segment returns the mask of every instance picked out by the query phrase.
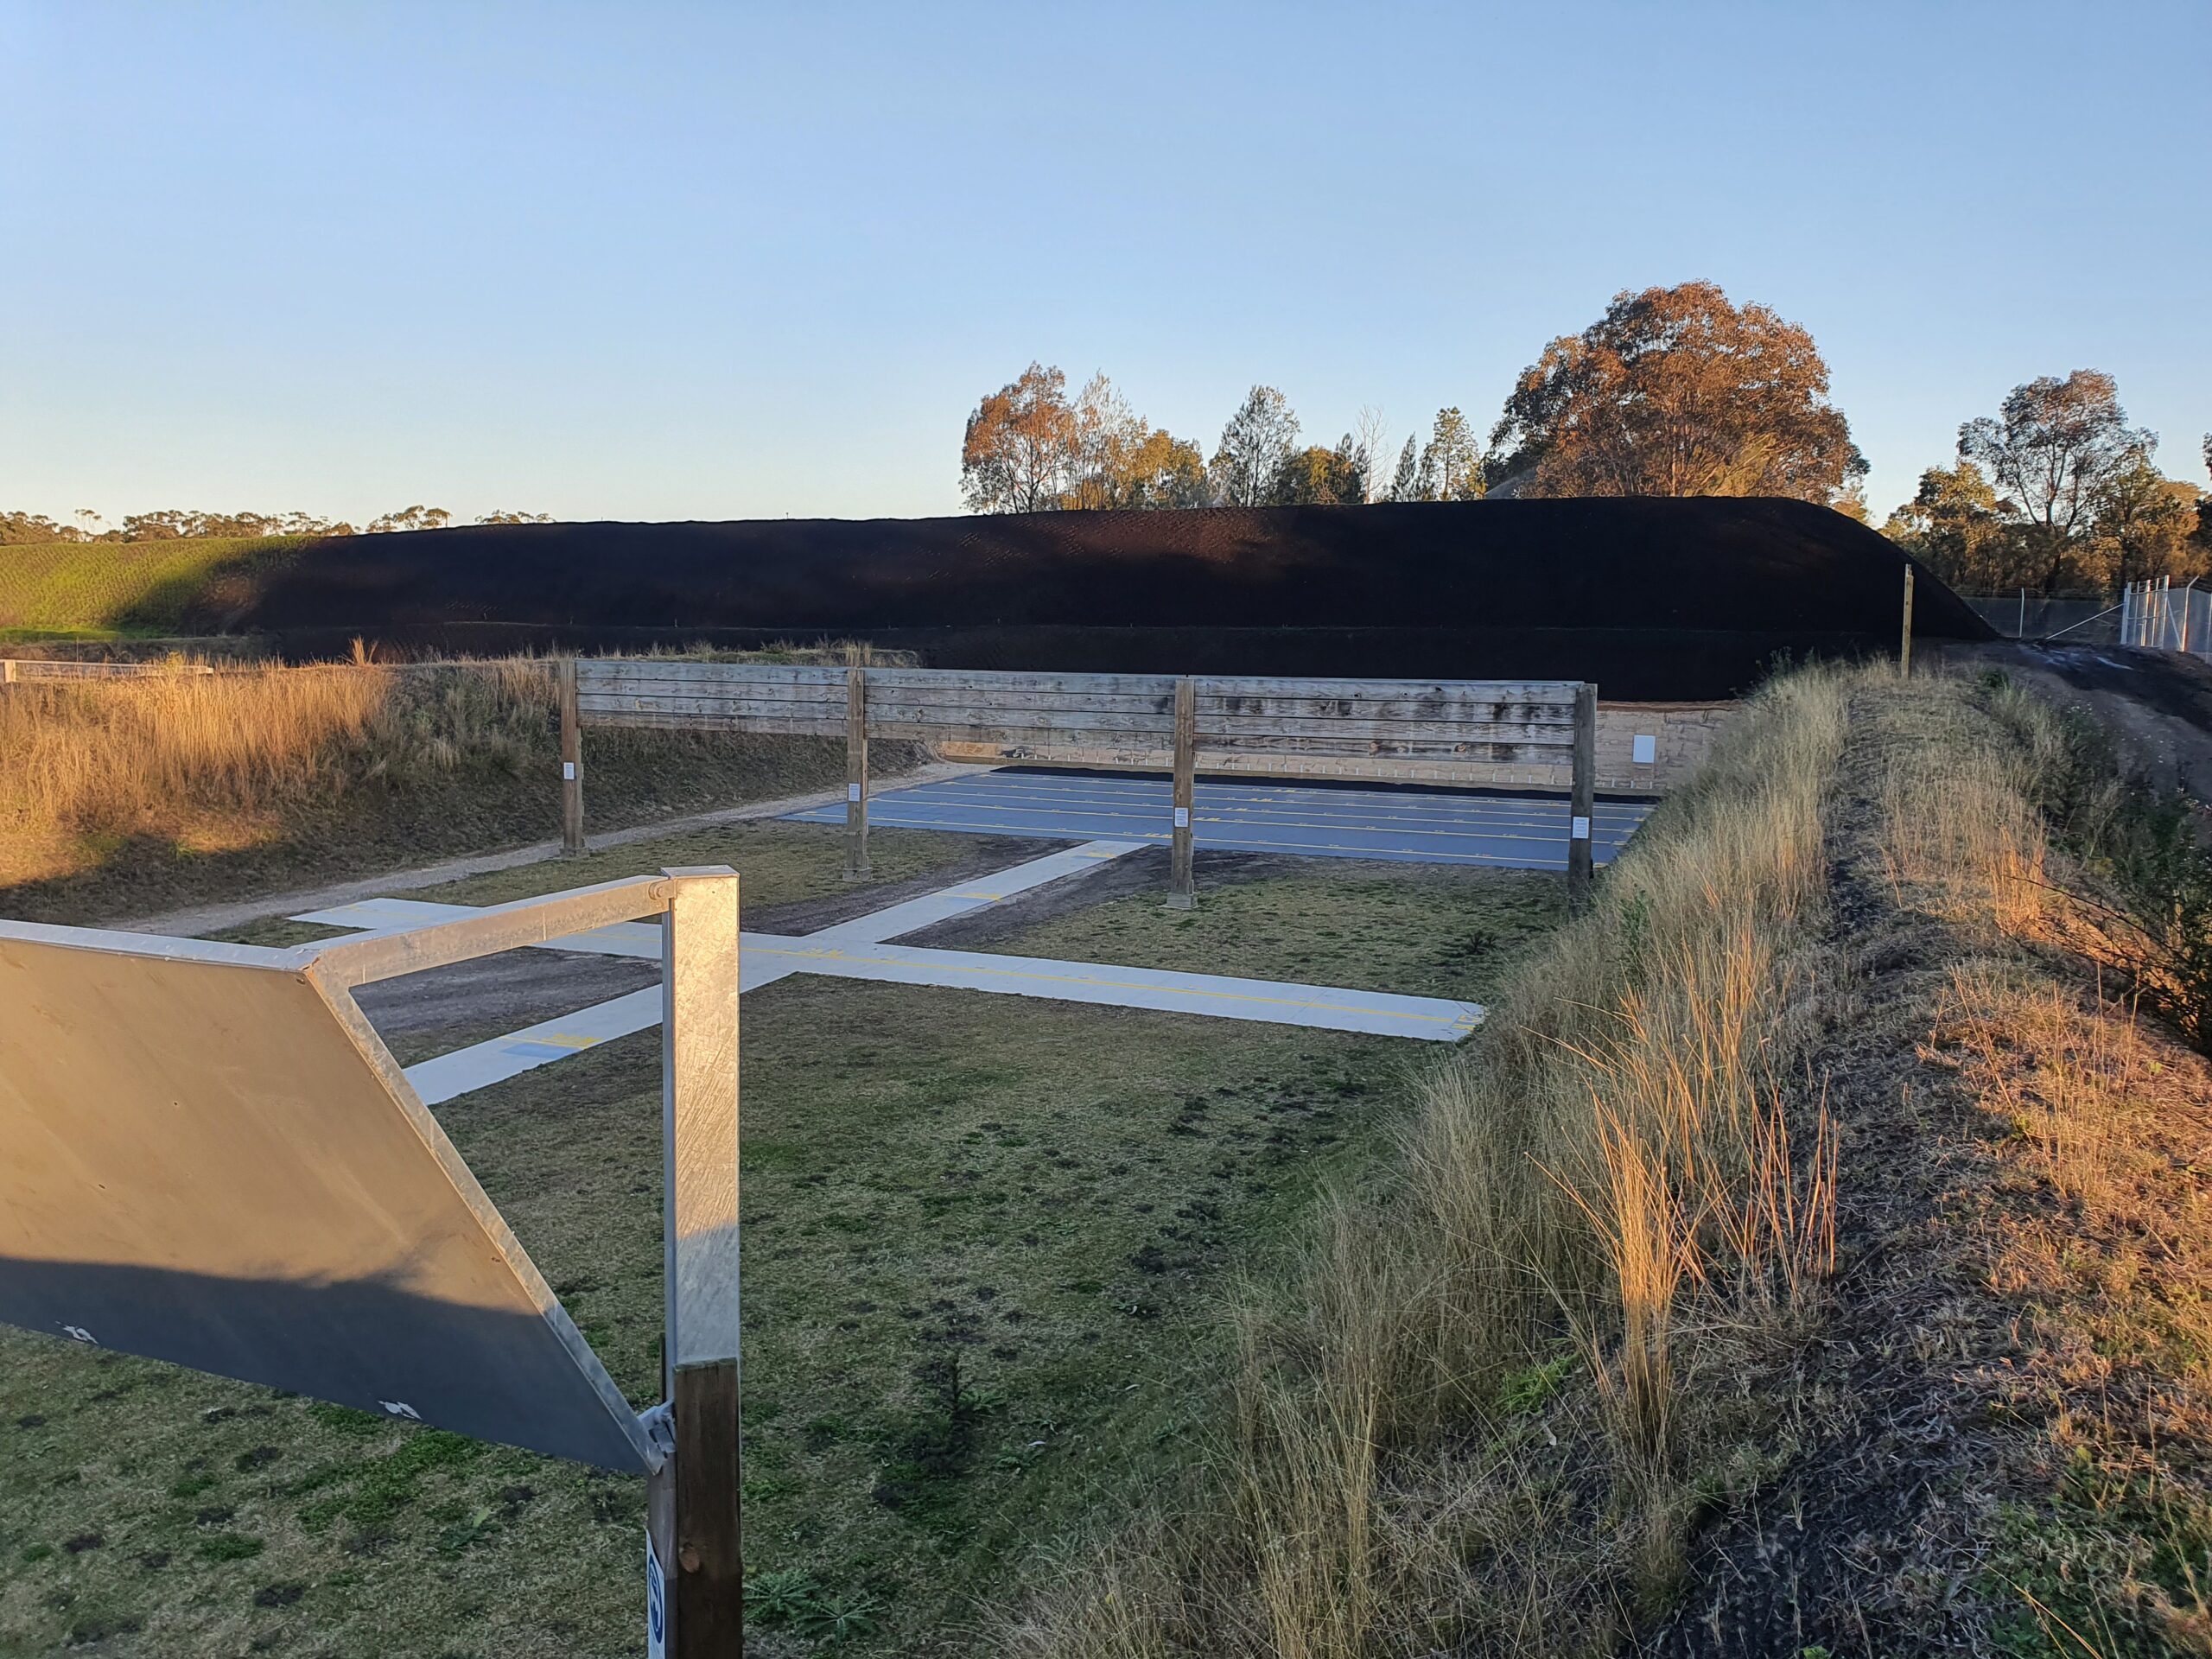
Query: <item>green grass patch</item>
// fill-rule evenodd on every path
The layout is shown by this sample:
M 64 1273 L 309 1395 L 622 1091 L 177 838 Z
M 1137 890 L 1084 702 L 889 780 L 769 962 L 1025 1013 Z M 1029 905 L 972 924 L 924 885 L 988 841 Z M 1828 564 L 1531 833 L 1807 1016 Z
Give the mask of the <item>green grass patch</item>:
M 2102 1659 L 2175 1659 L 2202 1652 L 2206 1632 L 2212 1628 L 2212 1504 L 2200 1492 L 2146 1472 L 2125 1472 L 2079 1446 L 2071 1468 L 2044 1503 L 2008 1505 L 1982 1587 L 1993 1603 L 2005 1611 L 1996 1632 L 1996 1651 L 2014 1659 L 2094 1653 Z
M 119 630 L 101 628 L 67 628 L 61 629 L 11 626 L 0 626 L 0 644 L 72 643 L 105 643 L 124 638 Z
M 316 537 L 299 536 L 251 538 L 200 538 L 132 543 L 74 543 L 9 547 L 0 560 L 0 627 L 90 638 L 102 631 L 130 634 L 152 634 L 176 631 L 188 613 L 224 606 L 226 588 L 236 588 L 241 600 L 252 580 L 288 563 Z
M 1543 872 L 1313 859 L 1268 863 L 1258 880 L 1228 878 L 1201 882 L 1195 911 L 1170 912 L 1157 890 L 1143 889 L 1058 915 L 976 948 L 1130 966 L 1239 975 L 1362 988 L 1482 1000 L 1498 991 L 1533 943 L 1565 918 L 1562 879 Z

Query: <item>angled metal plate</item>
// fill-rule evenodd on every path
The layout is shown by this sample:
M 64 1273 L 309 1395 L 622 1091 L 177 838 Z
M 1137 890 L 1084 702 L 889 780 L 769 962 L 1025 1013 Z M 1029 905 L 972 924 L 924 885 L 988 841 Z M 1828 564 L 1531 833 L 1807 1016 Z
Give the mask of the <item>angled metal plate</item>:
M 0 1320 L 605 1467 L 634 1471 L 658 1462 L 619 1390 L 345 989 L 348 975 L 315 971 L 316 946 L 282 951 L 0 922 Z

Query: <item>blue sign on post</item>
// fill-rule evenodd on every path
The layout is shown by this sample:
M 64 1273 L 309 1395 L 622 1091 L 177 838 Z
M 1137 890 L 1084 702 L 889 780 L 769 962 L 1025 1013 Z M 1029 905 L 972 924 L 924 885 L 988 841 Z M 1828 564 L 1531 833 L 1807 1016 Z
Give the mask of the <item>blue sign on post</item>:
M 649 1529 L 646 1534 L 646 1568 L 648 1659 L 664 1659 L 667 1627 L 665 1592 L 663 1574 Z

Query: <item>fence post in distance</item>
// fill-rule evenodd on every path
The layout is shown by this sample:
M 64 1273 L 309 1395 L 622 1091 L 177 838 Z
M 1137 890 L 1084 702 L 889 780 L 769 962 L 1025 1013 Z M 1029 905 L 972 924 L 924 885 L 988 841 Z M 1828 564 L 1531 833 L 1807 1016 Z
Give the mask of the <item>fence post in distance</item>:
M 563 815 L 563 854 L 568 857 L 582 857 L 585 853 L 580 715 L 578 702 L 578 667 L 576 658 L 567 656 L 556 663 L 556 684 L 559 707 Z
M 842 878 L 849 882 L 865 880 L 871 873 L 868 848 L 868 743 L 866 711 L 866 670 L 854 666 L 847 671 L 847 813 L 846 859 Z
M 1167 909 L 1185 910 L 1194 908 L 1193 855 L 1193 812 L 1195 751 L 1195 682 L 1187 677 L 1176 681 L 1173 709 L 1173 769 L 1170 893 L 1166 902 Z
M 1904 568 L 1901 638 L 1898 663 L 1900 676 L 1909 675 L 1910 671 L 1913 620 L 1914 570 L 1909 563 Z
M 1569 913 L 1582 914 L 1589 908 L 1594 873 L 1592 839 L 1598 690 L 1593 683 L 1580 683 L 1575 692 L 1567 865 Z

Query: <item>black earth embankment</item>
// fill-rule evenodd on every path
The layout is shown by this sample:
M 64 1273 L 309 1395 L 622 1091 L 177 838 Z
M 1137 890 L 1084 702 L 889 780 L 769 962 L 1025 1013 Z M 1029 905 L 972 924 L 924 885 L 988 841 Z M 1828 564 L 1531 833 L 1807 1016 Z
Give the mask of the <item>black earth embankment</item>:
M 1324 508 L 1013 515 L 910 520 L 512 525 L 330 539 L 265 578 L 227 626 L 269 635 L 291 657 L 330 655 L 357 636 L 401 648 L 465 652 L 633 649 L 692 641 L 734 647 L 831 635 L 915 651 L 931 666 L 1135 671 L 1594 679 L 1613 698 L 1693 699 L 1731 696 L 1758 679 L 1778 657 L 1857 656 L 1896 650 L 1904 554 L 1872 531 L 1827 509 L 1787 499 L 1548 499 Z M 1924 569 L 1917 577 L 1916 637 L 1979 640 L 1993 637 L 1982 619 Z

